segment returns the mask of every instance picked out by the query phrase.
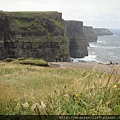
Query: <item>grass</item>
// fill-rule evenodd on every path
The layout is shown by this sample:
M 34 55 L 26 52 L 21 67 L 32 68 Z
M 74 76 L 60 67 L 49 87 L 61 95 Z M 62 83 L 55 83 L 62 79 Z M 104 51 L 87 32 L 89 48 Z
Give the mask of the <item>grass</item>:
M 35 59 L 31 58 L 26 58 L 28 59 L 21 58 L 15 59 L 9 58 L 7 58 L 2 61 L 7 62 L 11 62 L 21 64 L 29 65 L 42 66 L 48 66 L 48 63 L 42 59 L 41 59 L 35 58 L 37 59 L 33 58 Z
M 118 73 L 117 75 L 117 70 L 113 70 L 110 74 L 99 72 L 94 71 L 94 69 L 90 71 L 86 70 L 76 69 L 65 69 L 45 67 L 40 66 L 36 66 L 17 64 L 10 62 L 9 63 L 1 62 L 0 65 L 0 115 L 32 115 L 36 114 L 43 115 L 43 114 L 50 115 L 87 115 L 120 115 L 120 77 Z
M 34 17 L 39 16 L 43 17 L 48 16 L 48 17 L 54 14 L 54 12 L 49 11 L 47 12 L 46 12 L 42 11 L 44 12 L 40 11 L 42 12 L 38 11 L 39 12 L 35 11 L 30 11 L 26 12 L 25 10 L 25 12 L 23 11 L 21 12 L 8 12 L 11 16 L 17 18 L 22 18 L 20 17 L 25 18 L 30 18 Z
M 18 63 L 21 64 L 31 65 L 42 66 L 48 66 L 48 63 L 42 59 L 35 59 L 30 58 L 23 60 L 19 60 Z

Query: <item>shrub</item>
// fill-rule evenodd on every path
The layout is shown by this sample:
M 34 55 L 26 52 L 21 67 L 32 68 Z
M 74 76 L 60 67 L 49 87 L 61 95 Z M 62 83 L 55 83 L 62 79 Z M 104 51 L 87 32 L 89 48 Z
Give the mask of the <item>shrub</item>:
M 42 59 L 37 59 L 30 58 L 23 60 L 19 60 L 18 63 L 21 64 L 31 65 L 40 66 L 48 66 L 48 63 Z

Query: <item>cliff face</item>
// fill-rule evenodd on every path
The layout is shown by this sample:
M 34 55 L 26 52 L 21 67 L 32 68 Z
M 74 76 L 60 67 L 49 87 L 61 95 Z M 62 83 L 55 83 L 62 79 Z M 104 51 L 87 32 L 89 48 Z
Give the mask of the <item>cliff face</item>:
M 113 35 L 113 33 L 107 29 L 103 28 L 94 28 L 94 31 L 97 36 L 109 35 Z
M 16 58 L 21 57 L 27 58 L 29 57 L 38 58 L 42 58 L 47 61 L 70 61 L 69 50 L 68 41 L 64 35 L 64 26 L 62 16 L 62 14 L 57 12 L 8 12 L 0 12 L 0 59 L 3 59 L 8 57 L 12 57 Z
M 80 58 L 84 57 L 88 55 L 87 46 L 87 44 L 85 36 L 83 33 L 83 22 L 77 21 L 65 21 L 66 35 L 69 41 L 69 46 L 70 56 L 74 58 Z
M 87 42 L 97 42 L 97 36 L 94 31 L 93 27 L 85 26 L 83 26 L 83 33 L 85 34 Z

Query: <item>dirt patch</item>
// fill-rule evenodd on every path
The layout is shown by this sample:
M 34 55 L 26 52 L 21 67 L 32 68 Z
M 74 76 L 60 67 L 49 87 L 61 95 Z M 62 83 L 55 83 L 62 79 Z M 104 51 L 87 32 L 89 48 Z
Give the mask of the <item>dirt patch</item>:
M 109 72 L 109 73 L 113 71 L 113 70 L 117 70 L 120 74 L 120 65 L 114 65 L 110 64 L 112 65 L 101 64 L 95 63 L 97 64 L 91 63 L 77 62 L 78 63 L 70 62 L 51 62 L 50 61 L 49 66 L 54 67 L 64 68 L 62 69 L 66 68 L 70 68 L 79 69 L 94 70 L 104 72 Z

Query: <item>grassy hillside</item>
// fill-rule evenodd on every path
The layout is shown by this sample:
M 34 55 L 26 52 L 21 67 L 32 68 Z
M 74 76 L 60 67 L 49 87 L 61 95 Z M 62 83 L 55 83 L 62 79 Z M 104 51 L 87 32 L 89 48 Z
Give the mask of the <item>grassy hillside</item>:
M 2 62 L 0 64 L 0 114 L 8 115 L 13 114 L 11 115 L 41 114 L 39 115 L 46 114 L 50 114 L 50 115 L 54 114 L 59 115 L 57 114 L 65 115 L 63 114 L 70 115 L 79 115 L 77 114 L 86 115 L 116 115 L 120 114 L 120 78 L 116 70 L 109 74 L 94 71 L 94 68 L 90 71 L 78 69 L 65 69 L 45 67 L 18 64 L 11 62 L 8 63 Z
M 11 17 L 12 21 L 11 25 L 14 31 L 14 32 L 18 32 L 20 35 L 20 32 L 22 36 L 50 36 L 54 37 L 52 36 L 63 36 L 64 38 L 64 27 L 62 21 L 62 14 L 57 12 L 8 12 L 8 13 Z

